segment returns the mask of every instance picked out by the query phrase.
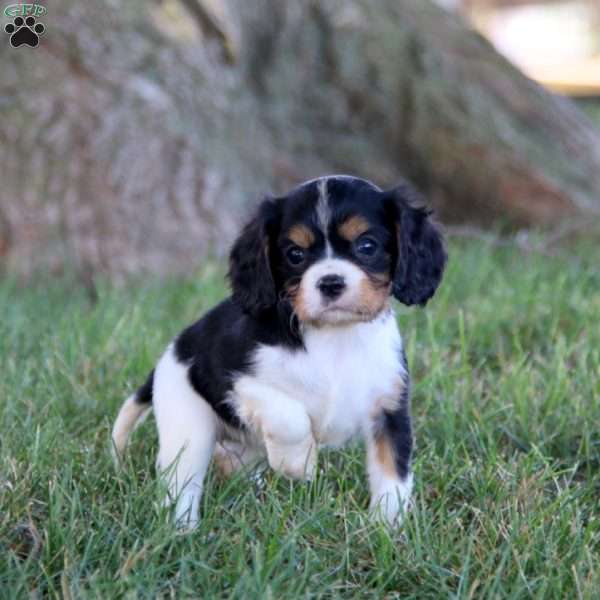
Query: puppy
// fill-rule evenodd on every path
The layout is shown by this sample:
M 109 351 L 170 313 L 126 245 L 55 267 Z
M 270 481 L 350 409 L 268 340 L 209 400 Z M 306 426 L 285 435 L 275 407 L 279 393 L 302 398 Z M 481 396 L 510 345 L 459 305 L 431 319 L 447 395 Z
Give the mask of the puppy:
M 348 176 L 329 176 L 305 182 L 283 197 L 265 199 L 232 247 L 230 260 L 232 295 L 182 332 L 170 345 L 143 386 L 123 403 L 112 432 L 115 453 L 122 455 L 130 432 L 148 409 L 154 408 L 160 443 L 157 465 L 165 480 L 178 524 L 188 528 L 197 525 L 203 480 L 212 456 L 226 474 L 265 458 L 273 469 L 291 478 L 310 479 L 315 474 L 318 446 L 340 446 L 358 434 L 365 439 L 372 510 L 391 523 L 398 522 L 408 505 L 413 481 L 410 464 L 412 445 L 408 368 L 390 297 L 408 305 L 423 305 L 432 297 L 442 278 L 446 257 L 443 241 L 427 210 L 417 205 L 418 195 L 407 183 L 387 192 L 365 180 Z

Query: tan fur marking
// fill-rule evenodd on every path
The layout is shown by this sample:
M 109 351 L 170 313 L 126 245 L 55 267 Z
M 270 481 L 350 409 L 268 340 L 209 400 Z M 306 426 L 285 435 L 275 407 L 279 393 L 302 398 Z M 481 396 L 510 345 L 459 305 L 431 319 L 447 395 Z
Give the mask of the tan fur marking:
M 394 455 L 388 439 L 384 437 L 381 437 L 375 440 L 376 458 L 386 476 L 392 479 L 397 479 L 398 475 L 396 471 Z
M 296 224 L 287 232 L 287 237 L 298 246 L 304 248 L 308 248 L 314 243 L 315 239 L 313 232 L 309 228 L 304 225 L 300 224 Z
M 390 284 L 388 277 L 383 276 L 366 277 L 360 282 L 359 297 L 359 306 L 361 311 L 367 316 L 373 317 L 381 312 L 386 307 L 389 302 Z
M 370 226 L 367 220 L 360 216 L 355 215 L 349 218 L 338 227 L 338 231 L 341 237 L 342 237 L 349 241 L 353 241 L 368 230 Z
M 300 284 L 296 284 L 288 287 L 286 291 L 292 305 L 294 312 L 300 321 L 304 321 L 308 319 L 308 313 L 306 309 L 304 298 L 302 291 L 302 287 Z

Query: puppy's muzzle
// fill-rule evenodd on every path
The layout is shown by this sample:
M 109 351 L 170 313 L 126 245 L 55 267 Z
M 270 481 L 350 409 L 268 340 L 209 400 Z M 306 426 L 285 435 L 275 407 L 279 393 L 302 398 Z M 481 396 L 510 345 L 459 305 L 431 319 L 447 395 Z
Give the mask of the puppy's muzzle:
M 335 274 L 330 274 L 322 277 L 318 280 L 316 286 L 323 296 L 325 298 L 329 300 L 334 300 L 340 296 L 346 288 L 346 284 L 345 280 L 342 276 Z

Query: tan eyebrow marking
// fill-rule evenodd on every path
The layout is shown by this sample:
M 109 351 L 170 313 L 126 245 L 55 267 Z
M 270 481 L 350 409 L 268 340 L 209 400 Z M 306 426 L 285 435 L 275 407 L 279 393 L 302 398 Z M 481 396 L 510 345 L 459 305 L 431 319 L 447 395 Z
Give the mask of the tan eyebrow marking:
M 349 218 L 338 227 L 339 234 L 348 241 L 352 241 L 365 232 L 370 228 L 369 222 L 363 217 L 355 215 Z
M 288 232 L 287 237 L 298 246 L 304 248 L 308 248 L 314 243 L 315 239 L 313 232 L 306 226 L 301 224 L 297 224 L 292 226 Z

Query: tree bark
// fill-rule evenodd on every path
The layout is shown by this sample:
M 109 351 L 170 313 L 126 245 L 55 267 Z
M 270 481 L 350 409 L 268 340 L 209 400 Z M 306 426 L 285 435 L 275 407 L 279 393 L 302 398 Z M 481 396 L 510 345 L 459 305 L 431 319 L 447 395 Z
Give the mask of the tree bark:
M 237 4 L 242 16 L 247 77 L 266 109 L 271 126 L 284 132 L 291 122 L 303 128 L 310 140 L 300 152 L 316 153 L 323 162 L 341 170 L 359 173 L 389 186 L 400 173 L 415 181 L 427 193 L 446 220 L 490 224 L 499 219 L 516 226 L 551 225 L 579 214 L 600 214 L 600 134 L 594 124 L 566 99 L 553 95 L 526 77 L 499 54 L 480 35 L 466 28 L 461 19 L 424 0 L 354 1 L 350 10 L 346 1 L 304 3 L 303 9 L 277 3 L 276 27 L 267 28 L 274 7 L 267 1 L 257 11 L 257 2 Z M 260 49 L 272 48 L 267 61 Z M 291 140 L 297 157 L 297 140 Z
M 140 0 L 132 0 L 115 13 L 113 3 L 103 0 L 84 4 L 63 0 L 48 8 L 47 33 L 36 50 L 27 53 L 2 45 L 3 76 L 0 82 L 0 162 L 2 169 L 0 207 L 6 239 L 0 259 L 20 272 L 71 265 L 82 270 L 121 273 L 141 271 L 176 272 L 195 266 L 208 251 L 224 252 L 252 203 L 266 192 L 280 193 L 299 181 L 329 172 L 353 173 L 390 187 L 402 176 L 416 181 L 445 220 L 489 224 L 500 219 L 509 226 L 554 225 L 569 217 L 600 215 L 600 133 L 568 100 L 551 95 L 517 71 L 464 23 L 427 0 L 334 0 L 289 2 L 230 0 L 230 30 L 205 36 L 184 24 L 185 36 L 157 9 Z M 206 30 L 206 19 L 195 17 L 201 29 Z

